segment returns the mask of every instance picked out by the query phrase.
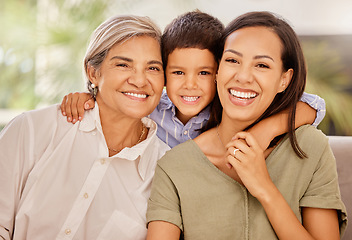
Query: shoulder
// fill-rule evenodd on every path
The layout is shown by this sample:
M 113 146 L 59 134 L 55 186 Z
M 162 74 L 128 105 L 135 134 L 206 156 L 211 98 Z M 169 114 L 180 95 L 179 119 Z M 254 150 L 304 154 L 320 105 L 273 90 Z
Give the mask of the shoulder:
M 171 108 L 173 105 L 173 104 L 169 98 L 166 92 L 166 90 L 163 90 L 163 92 L 158 105 L 157 108 L 160 112 L 162 110 Z
M 57 110 L 58 112 L 59 106 L 57 105 L 51 105 L 51 106 L 39 109 L 27 111 L 17 116 L 9 122 L 6 128 L 14 128 L 18 127 L 27 128 L 33 128 L 32 130 L 36 131 L 38 127 L 39 128 L 42 128 L 46 126 L 49 126 L 53 124 L 53 122 L 56 122 Z
M 328 137 L 320 130 L 311 125 L 306 125 L 299 127 L 295 132 L 297 140 L 300 146 L 304 149 L 310 149 L 313 147 L 316 149 L 320 149 L 321 147 L 325 148 L 328 144 Z
M 333 161 L 333 155 L 327 152 L 331 152 L 330 147 L 327 136 L 320 130 L 317 129 L 311 125 L 304 125 L 295 130 L 295 133 L 298 145 L 308 157 L 309 161 L 303 161 L 311 164 L 318 163 L 323 155 L 330 159 L 330 157 Z M 293 150 L 288 136 L 286 136 L 279 148 L 280 150 L 279 152 L 287 157 L 292 156 L 293 160 L 297 158 L 297 162 L 301 162 Z
M 9 156 L 13 156 L 19 152 L 23 155 L 22 157 L 26 156 L 29 154 L 33 154 L 33 156 L 40 156 L 45 150 L 52 140 L 57 131 L 58 121 L 58 115 L 60 110 L 58 105 L 53 105 L 51 106 L 25 112 L 14 118 L 3 130 L 0 135 L 0 139 L 2 150 L 7 151 Z M 63 117 L 62 121 L 65 121 Z
M 196 144 L 193 140 L 189 140 L 176 146 L 170 150 L 166 152 L 164 156 L 158 161 L 158 165 L 163 168 L 174 168 L 184 167 L 192 162 L 192 159 L 200 157 L 199 148 L 197 148 Z
M 158 126 L 154 120 L 150 118 L 146 117 L 145 117 L 141 119 L 143 123 L 148 129 L 149 127 L 149 131 L 148 135 L 147 140 L 149 146 L 147 147 L 153 148 L 154 153 L 155 152 L 158 152 L 160 157 L 163 156 L 166 151 L 170 149 L 170 147 L 165 143 L 157 136 L 157 132 Z

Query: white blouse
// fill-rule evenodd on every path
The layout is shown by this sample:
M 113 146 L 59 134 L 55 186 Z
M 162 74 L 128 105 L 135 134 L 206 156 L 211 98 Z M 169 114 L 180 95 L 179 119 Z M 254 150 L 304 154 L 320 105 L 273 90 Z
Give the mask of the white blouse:
M 75 124 L 67 123 L 66 118 L 62 116 L 58 105 L 54 105 L 47 108 L 23 113 L 10 122 L 0 134 L 0 236 L 6 239 L 70 239 L 117 239 L 132 240 L 145 239 L 146 233 L 146 217 L 147 201 L 149 197 L 151 184 L 157 160 L 170 148 L 156 136 L 156 124 L 148 118 L 142 118 L 143 123 L 149 128 L 148 138 L 131 148 L 126 148 L 110 158 L 100 122 L 98 106 L 87 112 L 83 120 Z

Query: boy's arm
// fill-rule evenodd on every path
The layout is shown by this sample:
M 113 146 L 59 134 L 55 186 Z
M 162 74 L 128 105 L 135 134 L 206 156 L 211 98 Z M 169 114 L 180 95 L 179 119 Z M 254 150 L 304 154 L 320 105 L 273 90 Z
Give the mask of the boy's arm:
M 83 119 L 85 110 L 91 109 L 94 108 L 95 102 L 90 93 L 82 92 L 78 92 L 74 93 L 70 93 L 64 97 L 60 106 L 62 114 L 67 117 L 67 121 L 69 122 L 76 123 L 77 121 L 81 121 Z
M 305 103 L 309 105 L 314 109 L 316 110 L 316 117 L 312 125 L 316 127 L 320 124 L 323 119 L 324 119 L 326 112 L 325 100 L 317 95 L 311 94 L 304 92 L 300 100 L 300 101 Z M 296 120 L 297 122 L 297 117 Z
M 250 129 L 247 131 L 254 135 L 259 144 L 263 150 L 267 149 L 270 143 L 275 137 L 288 132 L 287 120 L 288 118 L 288 111 L 283 111 L 279 113 L 272 116 L 261 121 Z M 306 124 L 313 124 L 311 125 L 316 126 L 321 122 L 325 115 L 325 101 L 321 98 L 319 96 L 310 94 L 304 93 L 301 99 L 297 104 L 296 112 L 295 127 L 296 128 Z

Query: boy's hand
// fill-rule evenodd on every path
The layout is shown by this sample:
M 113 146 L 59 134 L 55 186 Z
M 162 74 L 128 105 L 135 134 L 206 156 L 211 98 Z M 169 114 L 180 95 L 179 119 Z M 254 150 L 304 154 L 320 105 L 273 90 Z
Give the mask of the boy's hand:
M 94 108 L 95 102 L 94 104 L 94 100 L 92 97 L 89 93 L 83 93 L 77 92 L 75 93 L 71 93 L 65 96 L 64 97 L 60 106 L 62 114 L 67 117 L 67 121 L 70 122 L 75 123 L 82 120 L 84 116 L 84 111 L 90 109 Z

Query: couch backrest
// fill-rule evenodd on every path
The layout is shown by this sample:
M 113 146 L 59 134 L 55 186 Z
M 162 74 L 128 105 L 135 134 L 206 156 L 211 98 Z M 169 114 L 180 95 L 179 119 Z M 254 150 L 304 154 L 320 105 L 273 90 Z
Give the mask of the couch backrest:
M 337 169 L 338 173 L 339 183 L 341 194 L 342 199 L 346 207 L 348 217 L 351 218 L 352 214 L 352 136 L 329 136 L 329 142 L 333 152 L 336 159 Z M 352 226 L 347 226 L 347 229 L 342 239 L 345 240 L 352 240 Z M 349 221 L 349 225 L 352 223 Z

